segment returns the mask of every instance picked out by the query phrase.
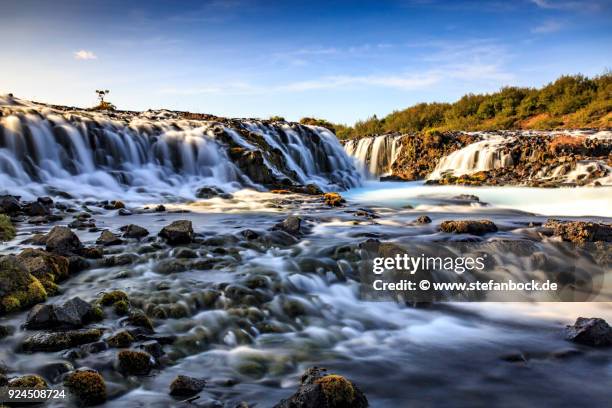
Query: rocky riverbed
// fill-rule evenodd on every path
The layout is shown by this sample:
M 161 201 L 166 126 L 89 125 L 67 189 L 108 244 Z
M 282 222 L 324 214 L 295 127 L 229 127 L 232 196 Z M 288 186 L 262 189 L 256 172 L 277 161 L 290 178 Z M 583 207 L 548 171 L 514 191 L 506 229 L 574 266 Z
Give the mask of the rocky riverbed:
M 477 196 L 430 196 L 427 208 L 412 199 L 400 206 L 361 204 L 352 197 L 300 195 L 286 191 L 267 193 L 246 190 L 227 195 L 203 190 L 213 195 L 190 203 L 154 203 L 144 205 L 121 202 L 40 197 L 30 202 L 10 196 L 2 196 L 2 209 L 16 227 L 17 235 L 2 246 L 2 341 L 3 381 L 14 387 L 25 383 L 72 389 L 74 403 L 132 406 L 179 406 L 187 399 L 196 406 L 368 406 L 394 406 L 426 397 L 443 406 L 435 391 L 442 381 L 446 395 L 472 394 L 465 406 L 489 404 L 479 392 L 485 386 L 520 404 L 524 397 L 551 403 L 577 402 L 582 394 L 562 384 L 587 377 L 608 377 L 610 329 L 604 321 L 580 321 L 566 334 L 563 329 L 579 317 L 612 317 L 608 303 L 593 303 L 583 311 L 555 314 L 557 303 L 518 307 L 494 305 L 494 309 L 447 304 L 423 308 L 359 300 L 359 262 L 364 242 L 441 242 L 466 239 L 494 242 L 501 240 L 544 242 L 559 240 L 605 244 L 612 238 L 609 219 L 565 221 L 499 208 L 480 201 Z M 530 389 L 530 377 L 546 374 L 551 395 Z M 590 397 L 601 402 L 610 394 L 602 382 L 592 381 Z M 478 355 L 466 351 L 478 345 Z M 329 368 L 324 373 L 313 366 Z

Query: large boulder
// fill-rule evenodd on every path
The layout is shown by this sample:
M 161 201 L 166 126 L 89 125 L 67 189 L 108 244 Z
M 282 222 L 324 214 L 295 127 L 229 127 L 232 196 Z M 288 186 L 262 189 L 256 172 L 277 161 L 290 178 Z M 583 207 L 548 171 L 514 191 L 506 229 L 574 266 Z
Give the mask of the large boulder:
M 39 304 L 33 307 L 27 315 L 25 326 L 30 329 L 72 328 L 80 327 L 86 323 L 92 312 L 92 306 L 87 302 L 78 297 L 75 297 L 60 305 Z
M 289 398 L 280 402 L 273 408 L 365 408 L 369 406 L 368 400 L 361 390 L 351 381 L 340 375 L 328 374 L 325 369 L 315 367 L 307 370 L 303 375 L 301 380 L 301 384 L 296 393 Z
M 603 223 L 576 221 L 561 221 L 553 219 L 549 219 L 544 225 L 544 228 L 550 229 L 552 231 L 553 235 L 561 237 L 564 241 L 568 241 L 576 243 L 595 242 L 612 242 L 612 224 Z
M 52 252 L 62 255 L 71 255 L 80 251 L 83 247 L 83 246 L 77 235 L 68 227 L 56 226 L 55 225 L 47 235 L 46 242 L 46 250 Z
M 47 292 L 39 280 L 30 274 L 26 268 L 15 255 L 11 255 L 0 257 L 0 314 L 8 313 L 26 308 L 27 307 L 45 301 L 47 297 Z
M 187 220 L 179 220 L 173 222 L 169 225 L 165 227 L 159 232 L 159 236 L 166 240 L 170 245 L 175 245 L 186 244 L 192 242 L 194 235 L 193 227 L 192 226 L 192 222 Z
M 612 346 L 612 329 L 604 319 L 598 318 L 588 318 L 580 317 L 576 320 L 575 325 L 567 326 L 566 331 L 566 339 L 573 342 L 591 346 Z
M 488 233 L 497 232 L 498 230 L 497 226 L 490 220 L 452 220 L 450 221 L 443 221 L 440 226 L 440 228 L 443 232 L 452 233 L 464 234 L 483 235 Z

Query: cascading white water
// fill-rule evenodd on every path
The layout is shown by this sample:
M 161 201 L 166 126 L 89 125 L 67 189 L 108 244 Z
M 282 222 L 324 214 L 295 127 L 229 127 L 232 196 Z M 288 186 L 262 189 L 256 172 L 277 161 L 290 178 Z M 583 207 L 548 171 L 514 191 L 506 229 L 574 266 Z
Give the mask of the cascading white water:
M 391 166 L 396 159 L 400 149 L 400 144 L 401 136 L 395 135 L 380 135 L 382 136 L 367 137 L 359 139 L 349 140 L 344 143 L 344 148 L 347 154 L 354 157 L 358 161 L 358 166 L 365 177 L 372 178 L 389 173 L 391 169 Z
M 442 158 L 432 173 L 428 175 L 427 180 L 434 180 L 439 179 L 445 175 L 449 175 L 458 176 L 510 166 L 514 163 L 510 154 L 504 151 L 506 146 L 514 141 L 514 138 L 492 137 L 485 140 L 473 143 Z
M 63 112 L 32 104 L 8 104 L 5 99 L 0 99 L 0 193 L 21 195 L 27 198 L 62 191 L 78 197 L 115 198 L 128 194 L 138 195 L 144 192 L 158 195 L 192 197 L 198 186 L 215 185 L 231 191 L 241 187 L 262 188 L 230 158 L 229 150 L 232 146 L 239 146 L 249 151 L 260 151 L 266 167 L 280 180 L 287 179 L 300 184 L 315 183 L 324 189 L 344 189 L 359 185 L 360 179 L 352 163 L 333 134 L 322 128 L 297 125 L 272 125 L 260 122 L 182 120 L 171 114 L 153 115 L 150 111 L 140 115 L 124 114 L 112 118 L 106 115 L 79 111 Z M 253 143 L 241 135 L 245 129 L 262 136 L 266 143 Z

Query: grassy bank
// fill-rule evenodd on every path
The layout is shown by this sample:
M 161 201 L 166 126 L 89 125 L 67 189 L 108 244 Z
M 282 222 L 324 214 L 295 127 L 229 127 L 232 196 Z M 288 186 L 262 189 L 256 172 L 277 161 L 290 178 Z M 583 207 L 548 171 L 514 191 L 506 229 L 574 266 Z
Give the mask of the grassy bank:
M 500 91 L 490 94 L 467 94 L 454 103 L 421 103 L 402 110 L 395 111 L 383 118 L 371 117 L 366 120 L 356 122 L 352 127 L 320 121 L 334 130 L 340 139 L 355 138 L 379 134 L 396 132 L 405 133 L 422 132 L 430 130 L 448 131 L 457 130 L 547 129 L 564 128 L 605 128 L 612 127 L 612 72 L 607 72 L 601 75 L 590 78 L 581 75 L 563 76 L 541 88 L 504 87 Z M 305 117 L 305 123 L 314 124 L 315 119 Z

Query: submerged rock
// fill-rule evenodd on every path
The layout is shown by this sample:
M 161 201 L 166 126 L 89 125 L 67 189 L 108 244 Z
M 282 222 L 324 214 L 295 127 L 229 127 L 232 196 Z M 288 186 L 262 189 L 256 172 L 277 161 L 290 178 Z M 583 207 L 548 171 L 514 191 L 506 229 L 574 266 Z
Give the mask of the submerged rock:
M 166 240 L 170 245 L 175 245 L 186 244 L 192 242 L 194 235 L 193 227 L 192 226 L 192 222 L 187 220 L 179 220 L 173 222 L 169 225 L 165 227 L 159 232 L 159 236 Z
M 576 243 L 595 242 L 612 242 L 612 224 L 591 222 L 575 221 L 561 221 L 553 219 L 549 219 L 544 225 L 545 228 L 552 230 L 553 235 L 561 237 L 564 241 L 568 241 Z
M 170 395 L 187 397 L 192 396 L 200 392 L 206 386 L 206 381 L 202 379 L 187 376 L 183 375 L 177 375 L 169 386 L 170 390 Z
M 221 189 L 217 187 L 211 186 L 200 187 L 196 192 L 196 197 L 202 199 L 208 199 L 218 197 L 225 199 L 230 199 L 234 197 L 230 194 L 225 192 Z
M 591 346 L 612 346 L 612 329 L 604 319 L 598 318 L 588 318 L 580 317 L 576 320 L 575 325 L 567 326 L 566 331 L 566 339 L 573 342 Z
M 355 384 L 341 375 L 327 374 L 325 369 L 315 367 L 309 369 L 303 374 L 300 386 L 296 393 L 289 398 L 280 402 L 273 408 L 365 408 L 369 406 L 366 396 L 363 393 Z
M 107 400 L 107 391 L 105 382 L 102 376 L 98 372 L 91 370 L 75 371 L 67 377 L 64 383 L 71 393 L 77 397 L 83 405 L 89 406 L 101 404 Z
M 440 228 L 443 232 L 452 233 L 464 234 L 483 235 L 487 233 L 497 232 L 498 230 L 497 226 L 490 220 L 458 220 L 456 221 L 443 221 L 440 226 Z

